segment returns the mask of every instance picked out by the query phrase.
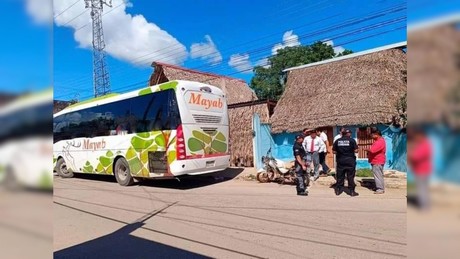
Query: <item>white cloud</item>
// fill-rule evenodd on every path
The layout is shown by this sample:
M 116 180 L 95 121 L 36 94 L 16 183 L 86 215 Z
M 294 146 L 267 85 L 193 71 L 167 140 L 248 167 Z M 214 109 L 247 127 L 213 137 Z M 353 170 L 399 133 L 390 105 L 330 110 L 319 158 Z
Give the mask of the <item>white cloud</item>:
M 26 5 L 26 10 L 27 12 L 32 18 L 35 23 L 38 24 L 50 25 L 52 21 L 53 13 L 53 4 L 52 0 L 27 0 Z
M 292 30 L 284 33 L 283 38 L 283 42 L 281 43 L 275 44 L 272 49 L 272 55 L 276 55 L 278 50 L 286 47 L 290 47 L 299 46 L 300 44 L 298 37 L 298 35 L 293 34 L 293 32 Z
M 236 69 L 237 71 L 245 73 L 252 73 L 252 69 L 253 67 L 250 60 L 249 59 L 249 54 L 235 54 L 231 55 L 228 65 Z
M 153 23 L 147 21 L 143 15 L 132 15 L 127 13 L 126 9 L 132 6 L 131 2 L 120 0 L 112 0 L 112 7 L 104 6 L 104 13 L 108 14 L 103 16 L 103 26 L 106 46 L 105 51 L 113 57 L 139 65 L 150 65 L 152 61 L 159 61 L 174 64 L 182 64 L 186 59 L 188 55 L 186 47 L 170 34 Z M 90 13 L 89 9 L 85 9 L 84 0 L 76 4 L 67 10 L 76 0 L 60 0 L 54 2 L 54 21 L 57 26 L 64 26 L 74 29 L 74 38 L 78 42 L 80 47 L 92 49 L 92 30 Z M 44 19 L 46 16 L 37 5 L 35 0 L 28 0 L 28 9 L 35 19 Z
M 333 40 L 325 40 L 322 42 L 328 45 L 333 47 L 334 51 L 334 52 L 336 55 L 342 53 L 345 49 L 341 46 L 334 46 L 334 44 Z
M 222 62 L 222 56 L 220 52 L 218 50 L 216 46 L 209 35 L 206 35 L 205 38 L 206 42 L 192 44 L 190 50 L 190 54 L 192 58 L 199 58 L 213 65 L 218 64 Z
M 262 59 L 257 62 L 256 63 L 257 66 L 261 66 L 265 68 L 269 68 L 271 65 L 270 66 L 268 58 L 264 58 Z

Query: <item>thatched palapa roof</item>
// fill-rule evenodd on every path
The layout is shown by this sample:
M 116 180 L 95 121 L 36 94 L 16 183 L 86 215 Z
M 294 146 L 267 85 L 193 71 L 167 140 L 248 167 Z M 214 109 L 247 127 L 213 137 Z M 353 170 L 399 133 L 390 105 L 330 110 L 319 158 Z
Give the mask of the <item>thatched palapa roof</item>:
M 54 114 L 66 108 L 72 104 L 74 103 L 71 101 L 54 100 L 53 101 L 53 114 Z
M 154 72 L 150 78 L 150 85 L 153 85 L 173 80 L 183 80 L 196 81 L 216 86 L 222 89 L 227 96 L 227 104 L 232 104 L 257 100 L 257 97 L 244 80 L 224 76 L 220 75 L 202 72 L 159 62 L 153 62 Z
M 290 132 L 298 132 L 305 128 L 312 128 L 330 126 L 357 125 L 368 125 L 389 122 L 396 113 L 396 103 L 406 90 L 405 74 L 406 70 L 406 55 L 402 49 L 406 43 L 402 43 L 363 52 L 285 70 L 288 74 L 285 91 L 280 99 L 270 120 L 273 133 Z
M 460 127 L 458 120 L 458 99 L 453 101 L 456 105 L 449 101 L 450 97 L 459 97 L 460 77 L 460 31 L 454 24 L 460 22 L 460 16 L 445 19 L 440 21 L 436 20 L 409 28 L 408 33 L 408 37 L 410 44 L 408 74 L 410 74 L 410 79 L 408 83 L 408 117 L 410 123 L 438 123 L 446 120 L 453 125 L 450 126 Z

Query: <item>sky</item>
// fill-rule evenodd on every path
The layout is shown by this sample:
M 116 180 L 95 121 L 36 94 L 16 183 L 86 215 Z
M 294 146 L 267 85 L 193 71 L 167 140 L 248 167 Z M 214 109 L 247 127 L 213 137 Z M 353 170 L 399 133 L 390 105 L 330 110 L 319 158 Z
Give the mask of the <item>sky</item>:
M 50 24 L 41 24 L 36 22 L 27 12 L 24 2 L 17 0 L 1 0 L 0 14 L 2 25 L 0 28 L 0 35 L 2 35 L 0 43 L 0 92 L 5 92 L 18 94 L 27 91 L 35 91 L 46 88 L 51 86 L 52 80 L 51 74 L 52 70 L 51 63 L 51 52 L 52 32 Z
M 252 66 L 266 64 L 266 58 L 274 54 L 276 50 L 288 46 L 307 45 L 317 41 L 323 41 L 334 46 L 337 52 L 347 49 L 357 52 L 406 40 L 405 20 L 414 21 L 436 13 L 445 13 L 452 10 L 452 5 L 438 4 L 437 9 L 424 7 L 425 0 L 408 0 L 409 8 L 417 9 L 417 15 L 406 15 L 406 2 L 397 0 L 369 0 L 365 6 L 358 0 L 338 0 L 334 1 L 320 0 L 259 0 L 255 1 L 197 0 L 191 1 L 179 0 L 161 1 L 133 0 L 129 1 L 113 0 L 112 7 L 104 6 L 103 22 L 110 79 L 112 91 L 120 93 L 144 87 L 152 71 L 151 62 L 158 61 L 203 71 L 240 78 L 249 82 L 253 75 Z M 91 20 L 89 9 L 85 9 L 84 0 L 64 0 L 54 1 L 54 6 L 49 5 L 49 0 L 4 0 L 4 17 L 10 20 L 11 27 L 1 26 L 2 34 L 15 35 L 15 41 L 1 41 L 2 58 L 0 64 L 0 72 L 13 76 L 0 78 L 0 88 L 11 88 L 15 91 L 54 85 L 54 99 L 65 100 L 73 99 L 84 100 L 93 97 L 92 75 Z M 53 15 L 52 30 L 49 21 Z

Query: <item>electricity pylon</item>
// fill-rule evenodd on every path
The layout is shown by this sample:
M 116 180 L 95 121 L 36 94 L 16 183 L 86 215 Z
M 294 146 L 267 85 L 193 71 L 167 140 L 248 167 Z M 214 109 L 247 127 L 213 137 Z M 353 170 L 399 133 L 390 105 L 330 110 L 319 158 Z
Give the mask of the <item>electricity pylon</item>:
M 96 97 L 104 95 L 110 92 L 110 84 L 109 77 L 108 68 L 105 57 L 105 46 L 103 30 L 102 21 L 102 14 L 104 5 L 112 7 L 111 0 L 107 1 L 103 0 L 85 0 L 85 8 L 91 8 L 92 25 L 93 51 L 93 78 L 94 96 Z

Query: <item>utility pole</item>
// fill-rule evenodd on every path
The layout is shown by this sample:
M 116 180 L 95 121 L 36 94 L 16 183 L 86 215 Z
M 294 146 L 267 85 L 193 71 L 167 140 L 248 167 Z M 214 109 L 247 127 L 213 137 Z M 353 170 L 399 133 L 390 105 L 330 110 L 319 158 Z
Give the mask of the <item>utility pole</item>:
M 104 52 L 105 45 L 103 31 L 102 20 L 103 6 L 106 5 L 112 7 L 112 0 L 85 0 L 85 8 L 91 8 L 92 25 L 93 49 L 93 78 L 94 96 L 96 97 L 104 95 L 110 92 L 110 83 L 109 79 L 108 68 L 105 57 L 105 50 Z

